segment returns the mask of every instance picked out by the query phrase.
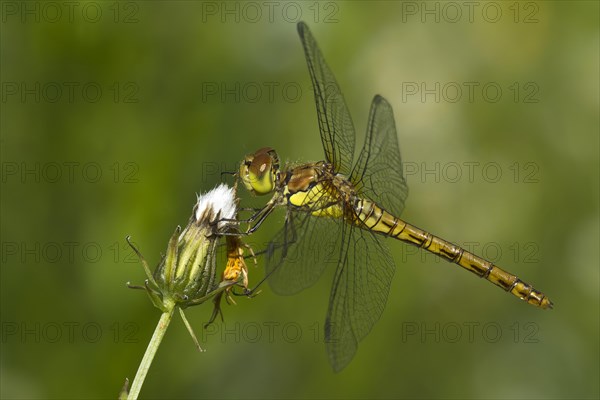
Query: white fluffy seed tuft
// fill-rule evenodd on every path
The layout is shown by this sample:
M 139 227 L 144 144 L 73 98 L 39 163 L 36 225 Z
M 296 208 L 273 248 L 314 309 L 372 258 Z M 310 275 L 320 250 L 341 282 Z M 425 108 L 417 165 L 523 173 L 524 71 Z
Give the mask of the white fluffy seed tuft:
M 198 198 L 195 215 L 196 221 L 198 221 L 205 216 L 212 218 L 219 216 L 219 219 L 234 219 L 236 215 L 236 202 L 234 189 L 229 187 L 225 184 L 221 184 L 205 194 L 198 195 Z M 226 222 L 219 222 L 219 228 L 224 226 Z

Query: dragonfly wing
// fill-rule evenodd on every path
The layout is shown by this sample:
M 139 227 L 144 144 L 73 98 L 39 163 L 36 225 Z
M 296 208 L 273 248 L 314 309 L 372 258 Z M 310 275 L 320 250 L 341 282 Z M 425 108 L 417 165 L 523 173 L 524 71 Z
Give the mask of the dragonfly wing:
M 321 53 L 315 40 L 306 24 L 301 21 L 298 25 L 298 32 L 302 42 L 308 67 L 312 82 L 321 137 L 327 161 L 333 164 L 336 172 L 349 176 L 352 166 L 355 143 L 355 133 L 352 120 L 339 86 L 333 74 L 327 65 Z
M 405 202 L 408 195 L 408 187 L 404 177 L 402 163 L 392 108 L 388 102 L 382 96 L 376 95 L 372 102 L 364 145 L 350 176 L 350 180 L 354 183 L 359 194 L 377 202 L 381 206 L 398 217 L 404 208 Z
M 343 247 L 340 252 L 339 262 L 331 293 L 325 328 L 325 338 L 330 362 L 336 372 L 341 370 L 351 361 L 358 347 L 358 342 L 366 336 L 380 317 L 384 310 L 395 269 L 393 260 L 385 244 L 381 241 L 370 231 L 354 228 L 348 225 L 343 228 Z
M 288 210 L 284 226 L 269 244 L 266 253 L 266 272 L 270 286 L 278 294 L 294 294 L 314 284 L 319 278 L 328 265 L 335 266 L 338 260 L 339 250 L 339 233 L 342 222 L 323 217 L 314 217 L 310 213 Z

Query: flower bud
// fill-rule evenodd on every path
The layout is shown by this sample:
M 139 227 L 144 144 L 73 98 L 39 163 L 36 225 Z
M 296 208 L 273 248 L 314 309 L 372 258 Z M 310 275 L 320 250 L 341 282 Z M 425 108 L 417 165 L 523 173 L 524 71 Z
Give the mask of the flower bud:
M 220 286 L 217 281 L 216 266 L 216 250 L 219 234 L 225 231 L 228 227 L 228 220 L 233 220 L 236 215 L 236 203 L 235 190 L 223 183 L 207 193 L 199 196 L 192 216 L 188 224 L 182 232 L 180 226 L 176 229 L 169 242 L 166 254 L 161 261 L 155 272 L 151 274 L 146 262 L 138 251 L 134 249 L 141 259 L 148 276 L 145 287 L 154 305 L 164 311 L 174 304 L 182 308 L 201 303 L 217 293 Z M 236 282 L 226 283 L 230 286 Z

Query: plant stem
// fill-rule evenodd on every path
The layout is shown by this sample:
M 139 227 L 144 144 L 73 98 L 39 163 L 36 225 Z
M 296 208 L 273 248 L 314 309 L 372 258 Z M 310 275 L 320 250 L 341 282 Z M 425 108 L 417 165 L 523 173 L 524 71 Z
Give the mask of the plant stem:
M 128 400 L 136 400 L 138 397 L 148 371 L 159 346 L 170 323 L 175 309 L 175 304 L 173 303 L 168 306 L 163 314 L 162 314 L 142 360 L 140 364 L 128 395 Z

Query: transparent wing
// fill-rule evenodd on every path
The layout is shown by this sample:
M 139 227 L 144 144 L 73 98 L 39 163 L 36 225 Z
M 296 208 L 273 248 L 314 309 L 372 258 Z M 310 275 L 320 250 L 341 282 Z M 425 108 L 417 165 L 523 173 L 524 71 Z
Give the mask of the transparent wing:
M 380 317 L 385 307 L 395 268 L 393 260 L 386 246 L 372 232 L 360 229 L 348 225 L 343 228 L 343 247 L 340 252 L 340 258 L 332 288 L 325 326 L 325 338 L 330 362 L 336 372 L 344 368 L 352 359 L 358 347 L 358 342 L 366 336 Z
M 314 92 L 321 138 L 327 161 L 333 164 L 336 172 L 340 172 L 349 177 L 352 166 L 355 143 L 355 133 L 352 120 L 341 91 L 333 74 L 330 70 L 306 24 L 301 21 L 298 25 L 298 32 L 303 45 Z
M 339 248 L 339 237 L 340 225 L 344 222 L 322 217 L 312 217 L 310 213 L 288 210 L 285 224 L 268 246 L 266 256 L 266 272 L 270 286 L 278 294 L 294 294 L 314 284 L 319 278 L 328 265 L 334 267 L 338 264 Z
M 393 111 L 390 105 L 383 97 L 376 95 L 372 102 L 364 145 L 350 177 L 360 195 L 371 199 L 396 216 L 399 216 L 404 208 L 405 202 L 408 195 L 408 187 L 403 174 L 402 162 L 395 125 Z

